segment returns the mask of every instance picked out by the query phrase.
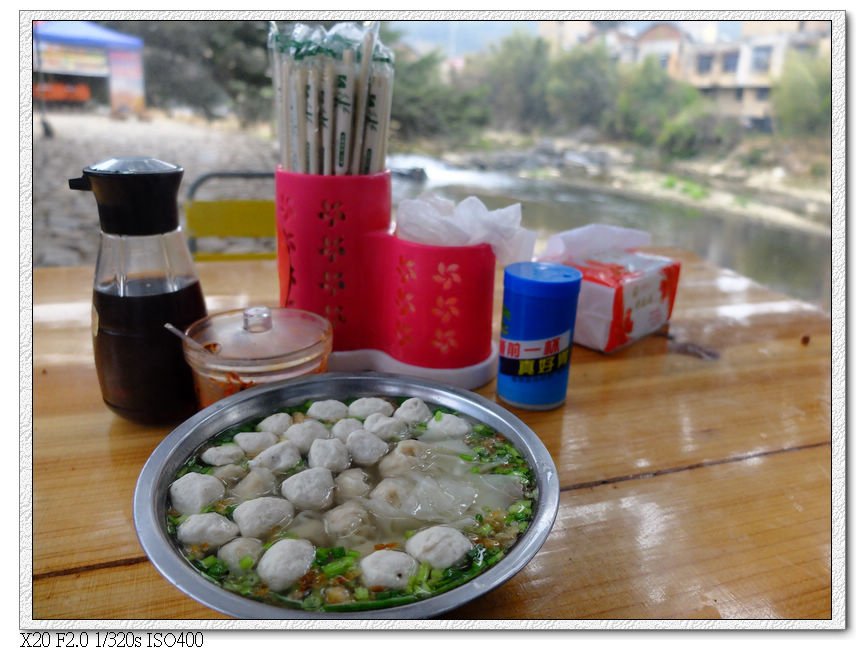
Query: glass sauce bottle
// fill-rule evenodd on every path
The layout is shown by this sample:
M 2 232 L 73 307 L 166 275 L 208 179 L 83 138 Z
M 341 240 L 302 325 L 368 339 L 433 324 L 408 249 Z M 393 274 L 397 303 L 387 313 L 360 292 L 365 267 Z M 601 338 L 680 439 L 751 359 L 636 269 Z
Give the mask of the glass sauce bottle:
M 177 194 L 183 172 L 181 167 L 151 158 L 114 158 L 84 168 L 82 177 L 68 181 L 71 189 L 93 191 L 97 203 L 102 231 L 94 281 L 92 323 L 95 363 L 103 400 L 112 411 L 128 419 L 145 424 L 162 424 L 178 422 L 196 411 L 196 399 L 191 371 L 184 359 L 181 341 L 163 326 L 168 322 L 182 330 L 207 315 L 201 287 L 178 219 Z

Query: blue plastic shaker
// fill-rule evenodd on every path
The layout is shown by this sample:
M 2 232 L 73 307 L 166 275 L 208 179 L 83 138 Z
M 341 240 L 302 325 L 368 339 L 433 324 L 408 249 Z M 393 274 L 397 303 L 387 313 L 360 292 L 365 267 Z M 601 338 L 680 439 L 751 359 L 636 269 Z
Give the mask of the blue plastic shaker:
M 498 397 L 507 404 L 524 409 L 537 410 L 553 409 L 564 403 L 567 391 L 571 349 L 578 299 L 582 276 L 579 270 L 564 265 L 539 262 L 518 262 L 506 267 L 504 273 L 504 289 L 497 389 Z

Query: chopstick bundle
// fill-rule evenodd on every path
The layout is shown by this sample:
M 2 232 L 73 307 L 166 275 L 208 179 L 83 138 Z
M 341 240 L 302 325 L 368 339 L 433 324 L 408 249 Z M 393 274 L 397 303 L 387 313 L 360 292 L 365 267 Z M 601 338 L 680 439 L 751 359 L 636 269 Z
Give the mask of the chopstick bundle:
M 285 33 L 272 21 L 268 41 L 274 86 L 276 126 L 282 168 L 297 173 L 330 175 L 373 174 L 384 170 L 394 81 L 392 52 L 378 40 L 378 22 L 362 29 L 354 23 L 339 23 L 326 33 L 323 28 L 297 24 Z

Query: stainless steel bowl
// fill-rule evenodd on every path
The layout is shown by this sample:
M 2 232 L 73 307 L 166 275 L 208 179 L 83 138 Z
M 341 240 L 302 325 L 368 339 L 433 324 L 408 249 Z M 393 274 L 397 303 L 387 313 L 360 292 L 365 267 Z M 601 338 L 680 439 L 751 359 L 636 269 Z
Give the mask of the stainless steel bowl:
M 205 605 L 230 616 L 246 619 L 319 619 L 422 618 L 432 617 L 464 604 L 499 586 L 519 572 L 541 548 L 553 525 L 558 508 L 559 488 L 557 473 L 549 452 L 530 428 L 515 416 L 496 404 L 471 392 L 420 379 L 376 373 L 328 373 L 254 388 L 224 399 L 203 410 L 173 430 L 154 451 L 141 472 L 134 495 L 134 524 L 142 547 L 159 572 L 182 592 Z M 463 585 L 437 596 L 402 606 L 377 610 L 342 613 L 314 612 L 287 609 L 265 604 L 231 593 L 201 576 L 176 549 L 166 530 L 167 495 L 169 486 L 182 465 L 200 445 L 223 430 L 287 406 L 318 399 L 344 399 L 365 396 L 417 397 L 430 404 L 453 409 L 499 431 L 518 448 L 534 471 L 539 492 L 535 516 L 529 528 L 499 563 Z

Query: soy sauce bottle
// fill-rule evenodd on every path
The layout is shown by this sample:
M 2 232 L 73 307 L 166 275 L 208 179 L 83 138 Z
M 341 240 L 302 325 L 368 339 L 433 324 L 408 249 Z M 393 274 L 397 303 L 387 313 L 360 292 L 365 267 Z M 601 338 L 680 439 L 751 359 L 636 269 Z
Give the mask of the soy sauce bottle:
M 71 189 L 93 192 L 98 206 L 101 234 L 93 291 L 92 328 L 96 369 L 104 402 L 114 413 L 145 425 L 175 423 L 191 415 L 197 408 L 191 371 L 184 359 L 181 341 L 163 326 L 169 322 L 184 331 L 192 322 L 207 316 L 202 292 L 184 236 L 179 226 L 177 195 L 183 172 L 181 167 L 154 158 L 112 158 L 85 168 L 82 177 L 68 180 Z

